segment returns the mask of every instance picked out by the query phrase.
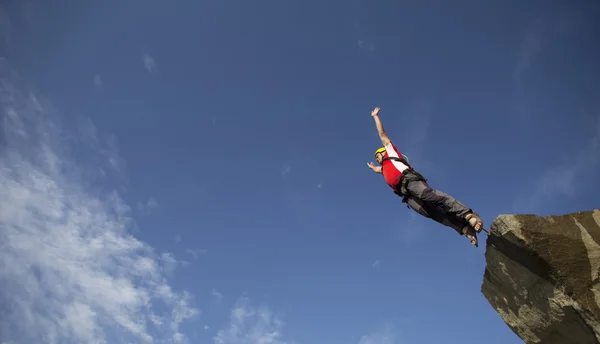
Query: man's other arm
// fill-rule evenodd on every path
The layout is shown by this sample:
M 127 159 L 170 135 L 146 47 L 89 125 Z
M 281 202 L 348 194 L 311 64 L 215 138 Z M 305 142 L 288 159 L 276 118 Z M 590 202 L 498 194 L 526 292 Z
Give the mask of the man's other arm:
M 375 122 L 376 127 L 378 132 L 378 134 L 384 147 L 388 147 L 390 143 L 390 140 L 385 132 L 384 128 L 379 117 L 379 113 L 380 109 L 379 107 L 376 107 L 372 112 L 371 114 Z
M 382 166 L 378 166 L 376 165 L 372 162 L 371 162 L 367 164 L 370 169 L 374 172 L 380 174 L 382 174 Z

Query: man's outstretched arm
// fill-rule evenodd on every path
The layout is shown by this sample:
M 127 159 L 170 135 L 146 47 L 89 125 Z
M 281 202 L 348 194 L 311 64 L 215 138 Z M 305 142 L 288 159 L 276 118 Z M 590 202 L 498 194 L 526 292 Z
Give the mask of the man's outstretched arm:
M 379 118 L 379 113 L 380 109 L 381 108 L 377 107 L 372 111 L 371 115 L 374 119 L 379 136 L 384 147 L 387 147 L 390 143 L 390 141 L 384 129 L 380 119 Z
M 377 166 L 372 162 L 368 163 L 367 162 L 367 166 L 374 172 L 380 174 L 382 174 L 382 166 Z

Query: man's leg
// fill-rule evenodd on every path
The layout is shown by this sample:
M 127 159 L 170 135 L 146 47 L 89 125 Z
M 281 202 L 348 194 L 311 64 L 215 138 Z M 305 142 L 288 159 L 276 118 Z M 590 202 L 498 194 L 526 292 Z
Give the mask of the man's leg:
M 466 214 L 472 212 L 472 210 L 451 196 L 441 191 L 433 189 L 425 182 L 421 180 L 409 181 L 406 187 L 410 194 L 424 202 L 434 205 L 440 208 L 443 212 L 454 215 L 459 218 L 464 218 Z
M 439 208 L 425 204 L 420 200 L 413 197 L 409 197 L 406 202 L 409 206 L 411 208 L 418 213 L 423 216 L 434 220 L 439 223 L 454 229 L 458 234 L 463 235 L 463 228 L 469 224 L 465 220 L 454 216 L 449 216 L 443 213 Z
M 466 207 L 465 205 L 446 193 L 431 188 L 426 181 L 419 179 L 416 176 L 410 175 L 405 176 L 407 182 L 406 187 L 407 191 L 412 195 L 421 200 L 426 204 L 431 204 L 440 208 L 444 213 L 451 214 L 457 217 L 466 219 L 473 228 L 478 232 L 483 229 L 483 223 L 477 213 L 473 212 L 471 208 Z
M 478 241 L 476 233 L 469 225 L 466 219 L 462 219 L 454 216 L 449 216 L 445 214 L 438 208 L 425 203 L 413 197 L 409 197 L 406 202 L 411 208 L 424 217 L 430 218 L 444 225 L 453 228 L 460 236 L 465 235 L 470 241 L 472 245 L 478 247 Z

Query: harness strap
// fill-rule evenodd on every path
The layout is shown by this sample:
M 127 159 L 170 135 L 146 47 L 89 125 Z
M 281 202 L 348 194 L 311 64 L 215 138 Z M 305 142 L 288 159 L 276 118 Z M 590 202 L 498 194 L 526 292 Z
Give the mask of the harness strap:
M 392 160 L 400 162 L 404 164 L 410 168 L 412 168 L 411 167 L 407 160 L 402 157 L 389 157 L 382 159 L 382 163 L 387 160 Z
M 420 181 L 427 182 L 427 178 L 426 178 L 421 174 L 412 168 L 408 167 L 399 177 L 395 186 L 393 190 L 398 196 L 402 198 L 402 202 L 406 203 L 408 198 L 410 194 L 407 188 L 408 183 L 412 181 Z
M 406 203 L 409 196 L 409 193 L 407 189 L 407 184 L 411 181 L 422 181 L 427 182 L 427 179 L 422 175 L 411 167 L 411 166 L 403 156 L 401 157 L 389 157 L 382 159 L 382 168 L 383 166 L 383 162 L 387 160 L 392 160 L 400 162 L 406 165 L 408 168 L 404 170 L 398 178 L 396 185 L 393 189 L 395 194 L 402 198 L 402 202 Z

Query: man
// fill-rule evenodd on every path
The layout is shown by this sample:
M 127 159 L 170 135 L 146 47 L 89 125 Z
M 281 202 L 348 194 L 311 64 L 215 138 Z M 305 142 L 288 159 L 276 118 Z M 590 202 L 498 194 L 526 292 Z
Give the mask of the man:
M 379 136 L 384 147 L 378 149 L 375 153 L 375 157 L 380 166 L 376 166 L 373 162 L 367 164 L 370 169 L 376 173 L 382 174 L 386 182 L 403 200 L 411 208 L 422 215 L 454 229 L 461 235 L 465 235 L 475 247 L 478 247 L 477 233 L 484 229 L 483 224 L 477 213 L 446 193 L 431 188 L 424 177 L 412 168 L 404 157 L 390 140 L 385 132 L 379 117 L 380 108 L 376 107 L 371 114 L 374 119 Z

